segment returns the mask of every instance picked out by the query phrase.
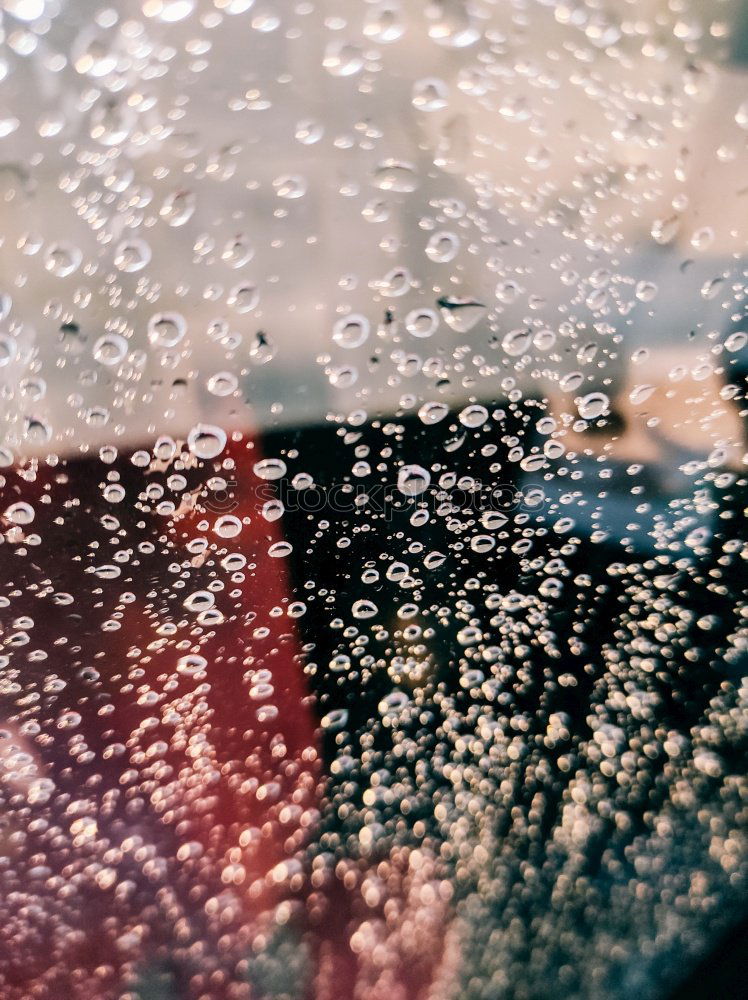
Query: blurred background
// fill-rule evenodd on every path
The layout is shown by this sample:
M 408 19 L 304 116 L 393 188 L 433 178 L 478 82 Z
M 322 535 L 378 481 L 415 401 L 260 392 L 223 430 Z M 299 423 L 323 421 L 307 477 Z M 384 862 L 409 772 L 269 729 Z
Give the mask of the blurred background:
M 0 470 L 4 475 L 3 611 L 9 669 L 3 712 L 9 741 L 3 865 L 12 885 L 7 953 L 19 935 L 31 954 L 50 945 L 27 906 L 66 905 L 56 880 L 101 879 L 89 866 L 113 863 L 105 793 L 131 781 L 145 804 L 125 809 L 117 836 L 151 838 L 167 876 L 137 858 L 127 870 L 137 900 L 127 912 L 72 900 L 55 941 L 83 949 L 25 977 L 22 959 L 4 972 L 2 1000 L 296 997 L 476 998 L 738 996 L 744 897 L 746 373 L 748 369 L 748 6 L 741 0 L 466 0 L 114 0 L 2 0 L 0 79 Z M 59 783 L 88 788 L 102 836 L 51 832 L 72 807 L 61 791 L 42 795 L 24 756 Z M 58 695 L 92 749 L 87 785 L 60 748 Z M 248 738 L 231 709 L 275 674 L 280 695 Z M 197 652 L 197 710 L 189 716 L 163 663 Z M 213 776 L 182 769 L 183 731 L 213 740 Z M 172 888 L 191 933 L 169 911 L 149 950 L 141 929 Z M 245 804 L 278 764 L 278 808 Z M 151 702 L 180 715 L 173 740 L 148 724 Z M 80 944 L 93 912 L 117 946 Z M 173 577 L 211 590 L 186 613 Z M 136 670 L 128 675 L 80 676 L 98 660 Z M 38 594 L 80 606 L 35 617 Z M 318 922 L 293 945 L 298 905 Z M 170 747 L 161 772 L 147 755 L 160 739 Z M 112 539 L 124 579 L 100 558 Z M 232 581 L 221 620 L 209 600 Z M 117 725 L 95 707 L 110 694 Z M 217 784 L 220 806 L 193 789 Z M 40 842 L 12 847 L 28 828 Z M 27 812 L 34 794 L 50 817 Z
M 612 380 L 622 394 L 643 383 L 666 386 L 694 376 L 713 404 L 714 373 L 724 365 L 723 333 L 741 314 L 745 246 L 743 21 L 740 3 L 690 3 L 687 9 L 652 0 L 619 11 L 538 3 L 527 6 L 443 3 L 416 10 L 394 3 L 362 3 L 353 11 L 332 2 L 287 11 L 177 3 L 145 18 L 138 3 L 98 11 L 87 4 L 25 4 L 7 5 L 2 182 L 4 229 L 2 256 L 14 359 L 2 374 L 11 384 L 44 369 L 45 393 L 30 407 L 62 450 L 169 430 L 214 412 L 265 427 L 325 422 L 329 413 L 407 414 L 428 394 L 455 407 L 473 399 L 505 399 L 509 384 L 569 394 Z M 708 405 L 709 421 L 662 413 L 672 433 L 704 449 L 736 431 Z M 125 338 L 128 369 L 124 399 L 115 388 L 116 364 L 96 365 L 93 347 L 107 332 Z M 7 401 L 10 439 L 22 453 L 44 448 L 22 424 L 31 404 L 22 397 Z M 149 341 L 150 318 L 166 311 L 184 316 L 186 330 L 173 346 Z M 336 321 L 349 314 L 365 316 L 370 335 L 333 338 Z M 216 398 L 206 383 L 225 369 L 238 381 L 235 394 Z M 514 329 L 531 332 L 530 348 L 501 346 Z M 437 304 L 444 299 L 476 302 L 463 318 Z M 674 406 L 660 390 L 647 400 L 653 416 Z

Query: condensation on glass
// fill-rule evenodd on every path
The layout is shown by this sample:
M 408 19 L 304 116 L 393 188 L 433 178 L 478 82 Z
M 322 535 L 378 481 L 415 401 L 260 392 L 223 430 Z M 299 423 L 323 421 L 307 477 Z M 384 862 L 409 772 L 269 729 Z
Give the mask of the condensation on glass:
M 746 554 L 748 10 L 738 0 L 372 0 L 1 0 L 0 104 L 0 1000 L 522 1000 L 666 998 L 745 916 Z

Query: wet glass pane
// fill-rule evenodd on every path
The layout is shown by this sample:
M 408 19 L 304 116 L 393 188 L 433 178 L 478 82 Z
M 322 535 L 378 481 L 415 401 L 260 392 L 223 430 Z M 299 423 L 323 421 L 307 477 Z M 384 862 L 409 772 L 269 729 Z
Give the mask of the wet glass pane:
M 740 930 L 745 921 L 746 605 L 748 125 L 748 6 L 735 0 L 158 0 L 0 0 L 0 1000 L 636 1000 L 740 995 Z

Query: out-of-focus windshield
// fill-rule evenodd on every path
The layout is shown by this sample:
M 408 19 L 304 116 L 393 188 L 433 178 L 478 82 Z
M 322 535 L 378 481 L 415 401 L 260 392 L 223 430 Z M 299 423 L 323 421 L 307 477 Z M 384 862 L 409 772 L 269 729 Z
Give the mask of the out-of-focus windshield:
M 748 174 L 748 12 L 740 0 L 579 0 L 111 0 L 0 0 L 0 1000 L 516 1000 L 670 997 L 744 920 L 745 574 Z

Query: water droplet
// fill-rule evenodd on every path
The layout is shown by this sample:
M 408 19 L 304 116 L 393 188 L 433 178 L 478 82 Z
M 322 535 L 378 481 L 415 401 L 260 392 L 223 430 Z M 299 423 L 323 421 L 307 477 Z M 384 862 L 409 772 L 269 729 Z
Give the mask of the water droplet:
M 4 512 L 4 518 L 12 524 L 23 526 L 30 524 L 35 519 L 35 512 L 33 507 L 28 502 L 20 501 L 10 505 Z
M 528 329 L 517 329 L 506 334 L 502 341 L 502 347 L 506 354 L 513 356 L 521 356 L 529 349 L 532 339 L 532 331 Z
M 643 302 L 650 302 L 658 295 L 658 287 L 655 283 L 647 281 L 639 281 L 636 286 L 635 295 L 636 293 L 636 298 Z
M 205 657 L 194 653 L 190 653 L 179 658 L 176 669 L 178 673 L 187 676 L 193 676 L 204 671 L 207 666 L 207 661 Z
M 195 8 L 195 0 L 144 0 L 143 7 L 143 12 L 146 17 L 167 23 L 175 23 L 183 20 L 190 16 Z
M 474 429 L 483 425 L 488 419 L 488 410 L 483 406 L 479 404 L 473 404 L 464 408 L 459 415 L 459 422 L 465 426 Z
M 706 300 L 714 299 L 722 290 L 726 279 L 717 276 L 716 278 L 706 281 L 701 288 L 701 296 Z
M 371 600 L 361 599 L 354 602 L 352 606 L 352 613 L 355 619 L 366 619 L 374 617 L 379 613 L 379 609 Z
M 208 379 L 207 386 L 210 393 L 218 397 L 226 397 L 231 395 L 238 389 L 238 378 L 231 372 L 227 371 L 223 371 L 213 375 Z
M 335 709 L 324 716 L 321 721 L 322 728 L 332 732 L 337 732 L 346 728 L 348 722 L 349 712 L 345 709 Z
M 197 591 L 189 595 L 183 602 L 184 607 L 188 610 L 196 612 L 201 612 L 211 609 L 215 603 L 215 597 L 211 592 L 203 590 L 204 591 Z
M 116 334 L 107 334 L 97 339 L 93 348 L 93 357 L 101 364 L 107 366 L 114 366 L 120 363 L 127 355 L 128 344 L 124 337 Z
M 430 237 L 426 247 L 426 254 L 429 259 L 436 263 L 450 263 L 457 255 L 460 248 L 460 242 L 459 238 L 456 234 L 445 231 L 441 231 L 434 234 Z
M 8 14 L 21 20 L 29 22 L 41 17 L 44 13 L 45 7 L 45 0 L 4 0 L 3 7 Z
M 217 426 L 205 424 L 197 424 L 188 434 L 187 443 L 190 451 L 199 459 L 213 459 L 222 452 L 226 444 L 227 438 L 226 433 Z
M 713 244 L 715 237 L 715 233 L 712 227 L 702 227 L 694 232 L 690 241 L 692 247 L 699 251 L 703 251 L 707 249 Z
M 425 78 L 414 83 L 412 91 L 412 103 L 417 110 L 427 112 L 441 111 L 448 106 L 449 89 L 444 80 L 437 78 Z
M 485 553 L 490 551 L 495 547 L 496 543 L 495 539 L 491 536 L 487 535 L 475 535 L 470 542 L 470 546 L 473 551 L 479 553 Z
M 114 258 L 115 266 L 121 271 L 128 273 L 135 273 L 141 271 L 150 263 L 152 254 L 150 246 L 142 239 L 135 238 L 120 243 L 116 249 Z
M 583 419 L 589 420 L 593 420 L 603 416 L 609 412 L 610 404 L 608 397 L 605 393 L 597 391 L 590 393 L 582 398 L 578 402 L 578 412 Z
M 397 193 L 411 193 L 417 189 L 419 181 L 415 167 L 410 163 L 393 159 L 387 159 L 379 164 L 374 173 L 373 180 L 374 186 L 382 190 Z
M 419 465 L 411 464 L 400 467 L 398 474 L 397 486 L 400 492 L 409 497 L 413 497 L 421 494 L 429 487 L 431 479 L 430 474 L 426 469 Z
M 262 515 L 267 521 L 272 522 L 277 520 L 282 517 L 285 511 L 285 507 L 281 501 L 277 499 L 273 499 L 265 502 L 262 509 Z
M 15 360 L 18 354 L 18 349 L 16 340 L 8 334 L 0 334 L 0 367 L 3 367 Z
M 253 467 L 254 472 L 257 477 L 264 480 L 271 481 L 279 479 L 286 475 L 287 469 L 286 463 L 282 460 L 278 458 L 268 458 L 255 463 Z
M 221 516 L 215 521 L 213 531 L 222 538 L 233 538 L 240 534 L 243 526 L 241 521 L 238 517 L 229 514 Z
M 486 306 L 475 299 L 449 296 L 438 299 L 437 304 L 445 321 L 450 328 L 459 333 L 467 333 L 482 319 L 486 312 Z
M 736 331 L 728 335 L 728 336 L 725 340 L 725 347 L 729 352 L 738 352 L 748 344 L 748 332 L 742 331 Z
M 295 138 L 301 143 L 305 145 L 312 145 L 318 142 L 324 136 L 324 126 L 315 120 L 305 119 L 297 123 L 295 130 Z
M 568 373 L 559 380 L 559 387 L 562 392 L 572 392 L 577 390 L 582 384 L 584 377 L 581 372 L 574 372 Z
M 348 77 L 359 73 L 364 65 L 363 55 L 359 47 L 344 41 L 336 41 L 328 44 L 324 54 L 323 63 L 324 68 L 332 75 L 338 77 Z
M 432 309 L 420 308 L 413 310 L 407 314 L 405 321 L 406 330 L 414 337 L 419 338 L 427 338 L 433 335 L 437 330 L 439 323 L 439 317 Z
M 155 346 L 169 348 L 173 348 L 184 338 L 187 327 L 185 319 L 181 314 L 174 312 L 164 312 L 153 315 L 148 322 L 148 339 Z
M 467 10 L 462 4 L 448 3 L 431 4 L 427 9 L 427 15 L 430 21 L 428 32 L 430 38 L 438 44 L 447 48 L 460 49 L 472 46 L 481 38 L 481 34 Z
M 235 236 L 227 242 L 222 251 L 221 258 L 227 265 L 233 269 L 239 269 L 249 262 L 254 258 L 254 249 L 247 237 L 240 234 Z
M 679 216 L 673 216 L 668 218 L 656 220 L 652 225 L 651 234 L 654 240 L 661 245 L 667 245 L 674 239 L 678 232 L 680 227 L 681 221 Z
M 631 403 L 638 405 L 644 402 L 652 396 L 656 389 L 656 386 L 649 384 L 641 384 L 633 388 L 628 396 Z
M 51 246 L 46 252 L 44 261 L 46 270 L 55 276 L 61 278 L 67 277 L 78 269 L 82 261 L 82 254 L 79 248 L 67 243 L 58 243 Z
M 349 314 L 336 322 L 333 328 L 332 340 L 341 347 L 347 349 L 354 349 L 365 343 L 369 336 L 370 330 L 370 324 L 367 318 L 358 314 Z
M 384 0 L 384 2 L 376 3 L 367 13 L 364 25 L 363 32 L 366 37 L 380 44 L 390 44 L 399 40 L 405 32 L 401 6 L 397 0 Z
M 179 190 L 166 197 L 159 211 L 160 216 L 169 226 L 176 228 L 186 224 L 193 216 L 196 206 L 196 198 L 193 192 L 185 190 Z
M 305 195 L 307 188 L 307 183 L 304 177 L 297 175 L 283 175 L 276 178 L 272 183 L 278 197 L 289 200 L 295 200 L 301 198 Z
M 228 304 L 232 306 L 238 314 L 245 314 L 251 312 L 258 306 L 260 299 L 260 293 L 256 284 L 252 282 L 244 282 L 233 287 L 230 292 L 228 298 Z
M 424 424 L 435 424 L 446 418 L 449 414 L 449 406 L 445 403 L 437 401 L 433 401 L 422 404 L 418 412 L 418 416 Z
M 287 556 L 292 552 L 293 548 L 292 543 L 285 541 L 280 541 L 271 545 L 268 550 L 268 555 L 272 558 L 282 558 Z
M 125 499 L 126 493 L 124 487 L 117 483 L 114 483 L 107 485 L 103 492 L 104 499 L 110 503 L 119 503 Z

